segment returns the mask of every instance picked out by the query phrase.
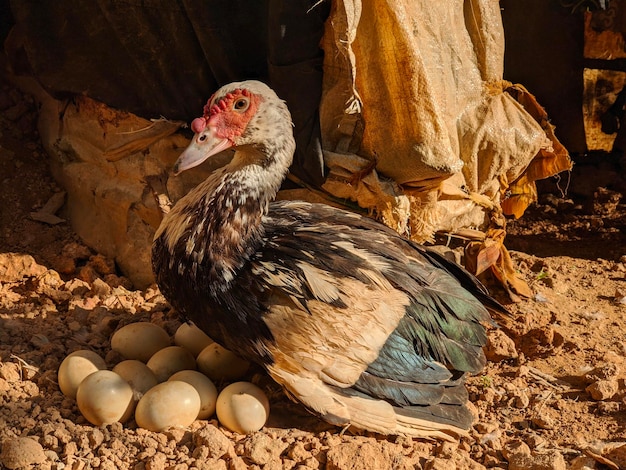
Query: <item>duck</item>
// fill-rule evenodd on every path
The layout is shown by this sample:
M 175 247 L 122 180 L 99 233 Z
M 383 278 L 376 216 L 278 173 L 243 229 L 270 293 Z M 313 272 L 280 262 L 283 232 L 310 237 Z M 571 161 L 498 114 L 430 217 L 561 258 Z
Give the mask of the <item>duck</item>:
M 291 166 L 296 144 L 289 109 L 270 87 L 258 80 L 228 83 L 213 94 L 203 109 L 203 115 L 191 121 L 194 137 L 173 166 L 175 176 L 193 168 L 225 150 L 235 150 L 231 161 L 215 171 L 175 203 L 156 230 L 152 247 L 152 265 L 157 284 L 171 306 L 224 347 L 263 368 L 291 399 L 333 426 L 354 431 L 432 439 L 454 440 L 466 434 L 474 421 L 465 380 L 485 368 L 484 348 L 494 312 L 507 312 L 472 274 L 433 250 L 416 243 L 371 218 L 328 205 L 294 200 L 274 200 Z

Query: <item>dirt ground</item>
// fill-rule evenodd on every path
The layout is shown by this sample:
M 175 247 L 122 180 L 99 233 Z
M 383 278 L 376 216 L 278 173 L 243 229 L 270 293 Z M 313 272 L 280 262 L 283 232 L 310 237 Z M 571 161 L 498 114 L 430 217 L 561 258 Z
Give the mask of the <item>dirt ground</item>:
M 60 394 L 56 373 L 62 359 L 73 350 L 88 348 L 100 353 L 111 367 L 121 359 L 110 350 L 110 336 L 119 326 L 144 319 L 161 325 L 172 335 L 181 322 L 155 287 L 139 292 L 115 270 L 115 264 L 84 246 L 64 219 L 63 207 L 53 216 L 62 201 L 62 191 L 49 175 L 46 156 L 37 140 L 35 103 L 8 84 L 0 84 L 0 468 L 182 470 L 189 468 L 206 469 L 428 469 L 441 470 L 494 468 L 509 469 L 543 469 L 626 468 L 626 203 L 625 165 L 609 156 L 588 156 L 568 175 L 542 184 L 540 201 L 521 220 L 510 223 L 507 244 L 523 278 L 530 284 L 536 296 L 508 306 L 513 316 L 502 328 L 491 333 L 490 361 L 483 373 L 470 379 L 469 390 L 479 419 L 469 435 L 458 443 L 441 443 L 372 435 L 352 435 L 324 424 L 287 400 L 262 372 L 253 371 L 248 378 L 267 389 L 272 407 L 270 421 L 262 431 L 244 437 L 230 432 L 214 421 L 197 421 L 188 428 L 156 433 L 137 428 L 133 422 L 95 428 L 82 417 L 74 401 Z

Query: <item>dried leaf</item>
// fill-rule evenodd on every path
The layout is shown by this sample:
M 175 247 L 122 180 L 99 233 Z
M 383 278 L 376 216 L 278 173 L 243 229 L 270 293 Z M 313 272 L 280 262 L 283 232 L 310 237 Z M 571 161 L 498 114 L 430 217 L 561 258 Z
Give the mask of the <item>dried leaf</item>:
M 496 244 L 491 244 L 487 245 L 483 242 L 483 248 L 479 250 L 476 261 L 476 275 L 478 275 L 490 268 L 492 266 L 496 264 L 500 255 L 500 250 L 501 246 Z
M 467 244 L 465 250 L 465 265 L 466 269 L 476 275 L 485 272 L 488 268 L 496 279 L 505 289 L 510 298 L 515 301 L 519 300 L 518 295 L 528 298 L 534 297 L 532 291 L 525 281 L 519 277 L 512 260 L 504 244 L 506 233 L 504 229 L 491 229 L 487 231 L 484 241 L 474 241 Z
M 45 223 L 49 225 L 56 225 L 65 222 L 65 220 L 55 215 L 45 212 L 40 211 L 36 212 L 31 212 L 30 215 L 31 219 L 36 221 Z
M 526 282 L 522 279 L 519 276 L 512 261 L 507 249 L 502 244 L 501 249 L 501 254 L 496 265 L 492 266 L 491 270 L 498 279 L 500 279 L 503 285 L 509 294 L 514 293 L 527 298 L 532 298 L 532 291 Z
M 585 455 L 589 456 L 599 463 L 607 466 L 612 470 L 620 470 L 620 467 L 616 463 L 609 459 L 595 452 L 590 449 L 585 449 L 584 451 Z
M 504 88 L 539 124 L 552 144 L 550 148 L 544 148 L 540 149 L 523 173 L 514 181 L 509 183 L 501 181 L 502 185 L 502 199 L 501 206 L 504 213 L 519 218 L 530 204 L 537 199 L 535 181 L 549 177 L 572 168 L 572 162 L 567 150 L 557 138 L 554 132 L 555 127 L 550 123 L 545 109 L 537 102 L 534 96 L 521 85 L 517 84 Z

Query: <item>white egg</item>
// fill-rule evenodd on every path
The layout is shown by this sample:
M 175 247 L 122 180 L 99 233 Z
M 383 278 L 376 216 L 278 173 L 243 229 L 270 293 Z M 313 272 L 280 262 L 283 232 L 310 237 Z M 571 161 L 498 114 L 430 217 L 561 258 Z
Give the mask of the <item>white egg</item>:
M 182 381 L 188 383 L 194 387 L 199 394 L 201 401 L 201 407 L 197 417 L 199 419 L 206 419 L 212 416 L 215 412 L 217 396 L 218 395 L 216 386 L 213 383 L 208 377 L 200 372 L 192 370 L 183 370 L 172 375 L 169 379 L 169 381 Z
M 65 396 L 72 398 L 76 398 L 76 393 L 79 385 L 89 375 L 99 370 L 107 368 L 104 359 L 94 352 L 89 350 L 79 350 L 73 352 L 66 357 L 61 364 L 58 371 L 58 381 L 60 389 Z
M 196 360 L 200 371 L 216 382 L 224 380 L 229 381 L 235 380 L 240 378 L 245 374 L 249 367 L 249 363 L 223 347 L 216 343 L 212 343 L 200 352 Z
M 97 426 L 119 422 L 124 422 L 130 418 L 134 409 L 133 389 L 121 376 L 112 371 L 106 370 L 100 370 L 93 373 L 83 380 L 77 390 L 76 399 L 79 410 L 88 421 Z
M 151 431 L 160 431 L 173 426 L 188 426 L 194 422 L 200 410 L 201 404 L 200 396 L 195 388 L 187 382 L 177 381 L 169 381 L 158 384 L 147 392 L 138 402 L 135 412 L 135 419 L 138 426 Z
M 135 400 L 137 401 L 151 388 L 157 385 L 158 381 L 155 374 L 147 365 L 140 361 L 136 360 L 126 360 L 117 364 L 112 370 L 128 382 L 133 390 Z
M 159 326 L 149 322 L 137 322 L 126 325 L 115 332 L 111 338 L 111 348 L 122 355 L 126 359 L 135 359 L 143 362 L 147 362 L 153 354 L 171 344 L 170 338 L 167 332 Z
M 246 434 L 260 430 L 265 424 L 269 416 L 270 408 L 268 399 L 264 392 L 254 384 L 247 382 L 236 382 L 224 388 L 220 393 L 217 400 L 216 411 L 218 419 L 222 425 L 233 431 L 243 434 Z
M 175 344 L 179 346 L 184 347 L 190 351 L 195 357 L 207 346 L 213 343 L 213 340 L 194 324 L 190 322 L 187 322 L 180 325 L 175 334 L 174 339 Z
M 170 376 L 179 371 L 184 370 L 196 370 L 196 361 L 189 351 L 179 346 L 170 346 L 156 352 L 148 361 L 147 365 L 154 373 L 159 382 L 163 382 L 169 379 Z

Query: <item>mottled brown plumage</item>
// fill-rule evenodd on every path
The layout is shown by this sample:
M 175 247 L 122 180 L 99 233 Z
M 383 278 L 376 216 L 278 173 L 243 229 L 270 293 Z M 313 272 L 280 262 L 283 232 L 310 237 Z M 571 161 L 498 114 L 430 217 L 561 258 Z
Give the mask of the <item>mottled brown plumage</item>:
M 193 121 L 194 139 L 175 165 L 175 172 L 187 170 L 226 148 L 236 148 L 234 159 L 179 201 L 162 222 L 153 244 L 153 265 L 158 284 L 171 304 L 225 347 L 262 366 L 295 399 L 330 423 L 388 434 L 448 438 L 466 432 L 473 419 L 466 406 L 465 374 L 478 372 L 485 364 L 482 348 L 486 340 L 483 324 L 491 321 L 487 309 L 503 310 L 474 278 L 459 267 L 366 217 L 327 206 L 297 201 L 272 202 L 288 170 L 295 147 L 289 113 L 284 103 L 263 83 L 251 81 L 224 86 L 209 100 L 203 116 Z

